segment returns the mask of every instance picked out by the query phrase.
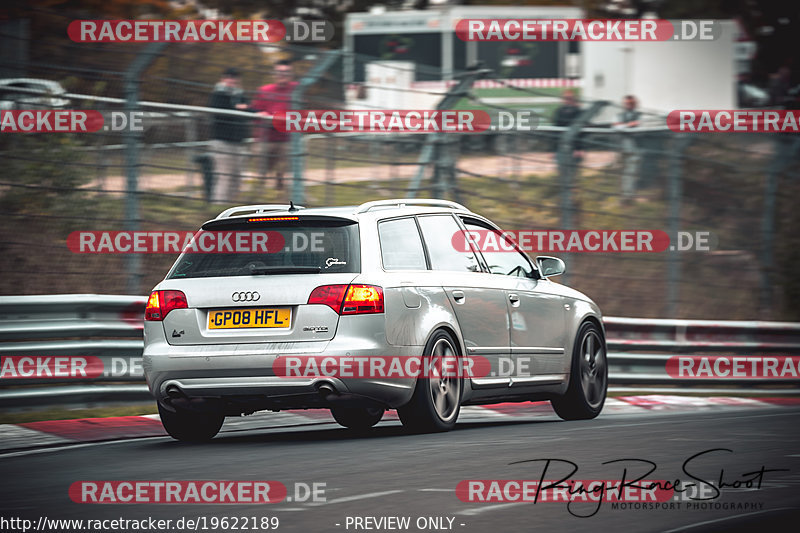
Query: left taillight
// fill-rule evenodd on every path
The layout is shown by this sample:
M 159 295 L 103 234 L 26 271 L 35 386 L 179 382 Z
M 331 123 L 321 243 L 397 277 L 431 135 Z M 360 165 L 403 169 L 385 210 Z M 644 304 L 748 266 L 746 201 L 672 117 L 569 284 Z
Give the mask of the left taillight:
M 185 295 L 182 291 L 174 290 L 161 290 L 157 291 L 152 291 L 148 300 L 144 317 L 146 321 L 161 321 L 168 315 L 171 310 L 175 309 L 188 308 L 187 300 Z

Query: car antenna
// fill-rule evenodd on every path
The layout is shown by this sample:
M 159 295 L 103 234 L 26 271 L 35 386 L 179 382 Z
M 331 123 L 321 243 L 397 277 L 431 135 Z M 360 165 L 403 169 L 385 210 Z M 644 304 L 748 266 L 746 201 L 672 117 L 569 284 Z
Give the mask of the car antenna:
M 294 205 L 292 200 L 290 200 L 290 206 L 288 210 L 288 212 L 294 212 L 298 211 L 298 208 Z

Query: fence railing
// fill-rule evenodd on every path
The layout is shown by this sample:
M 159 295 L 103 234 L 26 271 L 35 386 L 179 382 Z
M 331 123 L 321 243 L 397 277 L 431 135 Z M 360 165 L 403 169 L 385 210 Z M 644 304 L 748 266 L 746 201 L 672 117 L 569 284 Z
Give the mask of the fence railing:
M 782 216 L 780 197 L 792 197 L 781 175 L 794 175 L 800 139 L 760 134 L 675 133 L 667 128 L 664 115 L 642 109 L 641 125 L 631 129 L 611 127 L 608 117 L 621 110 L 617 103 L 583 101 L 586 122 L 568 127 L 551 125 L 560 94 L 529 87 L 507 88 L 508 83 L 486 71 L 464 71 L 459 81 L 435 89 L 399 88 L 395 90 L 433 97 L 432 105 L 485 110 L 498 128 L 467 135 L 344 132 L 295 135 L 287 154 L 289 192 L 273 187 L 279 167 L 271 170 L 262 139 L 247 139 L 242 145 L 242 170 L 237 175 L 248 203 L 287 201 L 309 205 L 346 205 L 356 190 L 373 198 L 404 196 L 449 198 L 486 213 L 500 203 L 508 207 L 497 222 L 508 227 L 525 223 L 543 229 L 594 229 L 598 227 L 664 228 L 671 235 L 688 228 L 712 231 L 723 249 L 698 255 L 691 279 L 680 274 L 694 258 L 677 247 L 659 255 L 626 256 L 605 257 L 601 266 L 569 268 L 564 283 L 587 283 L 586 290 L 611 302 L 607 312 L 617 315 L 684 317 L 694 313 L 732 318 L 779 317 L 788 306 L 781 297 L 791 280 L 782 264 L 792 231 L 780 232 L 775 222 Z M 142 111 L 144 132 L 104 130 L 90 135 L 73 135 L 61 154 L 49 149 L 51 136 L 5 136 L 0 152 L 11 168 L 0 182 L 10 195 L 54 194 L 66 189 L 59 174 L 75 182 L 80 202 L 126 203 L 100 224 L 130 231 L 167 223 L 157 213 L 159 200 L 168 200 L 194 214 L 204 205 L 215 174 L 214 156 L 220 153 L 209 146 L 211 117 L 220 114 L 254 124 L 268 121 L 257 113 L 206 107 L 215 78 L 200 80 L 161 79 L 157 71 L 148 71 L 141 79 L 193 88 L 191 99 L 179 91 L 159 96 L 151 92 L 134 102 L 118 88 L 89 88 L 86 83 L 74 85 L 75 91 L 56 95 L 77 108 L 93 108 L 102 113 Z M 126 256 L 123 268 L 106 269 L 101 257 L 86 258 L 86 269 L 108 281 L 102 291 L 137 293 L 148 288 L 146 258 Z M 337 88 L 342 82 L 335 68 L 318 78 L 317 91 L 305 95 L 301 109 L 352 109 L 352 105 Z M 30 273 L 11 268 L 3 292 L 11 292 L 19 279 L 35 276 L 47 284 L 40 292 L 94 291 L 81 277 L 72 290 L 58 285 L 59 273 L 40 269 Z M 528 112 L 531 128 L 501 128 L 498 115 Z M 626 283 L 626 297 L 611 299 L 620 285 L 616 272 L 631 268 L 642 283 Z M 76 227 L 93 228 L 100 222 L 78 208 L 70 215 Z M 42 248 L 63 237 L 55 224 L 41 235 Z M 302 77 L 321 72 L 332 56 L 320 55 Z M 513 103 L 489 90 L 482 84 L 516 91 Z M 35 214 L 42 221 L 62 219 L 54 207 Z M 31 255 L 27 242 L 9 242 L 12 251 Z M 702 286 L 719 288 L 720 297 L 703 298 Z M 15 87 L 14 91 L 40 97 L 47 91 Z M 125 70 L 132 86 L 138 57 Z M 760 239 L 745 238 L 753 226 L 761 228 Z M 760 306 L 731 305 L 735 301 L 760 301 Z M 167 48 L 163 58 L 175 58 L 176 49 Z M 15 234 L 17 219 L 11 219 L 9 233 Z M 36 260 L 54 260 L 36 252 Z M 26 202 L 8 201 L 12 207 Z
M 0 378 L 0 408 L 18 408 L 27 406 L 128 401 L 149 401 L 151 397 L 145 385 L 142 370 L 143 329 L 142 318 L 147 297 L 85 294 L 0 297 L 0 358 L 34 356 L 75 356 L 98 357 L 102 362 L 102 374 L 92 379 L 68 377 L 30 377 Z M 771 378 L 767 379 L 733 377 L 728 379 L 704 378 L 679 379 L 670 376 L 665 369 L 668 358 L 681 354 L 719 354 L 746 355 L 769 354 L 779 358 L 800 354 L 800 323 L 744 321 L 682 320 L 604 317 L 607 338 L 610 388 L 638 389 L 651 386 L 678 388 L 693 392 L 700 386 L 728 392 L 732 389 L 751 394 L 800 394 L 800 379 Z

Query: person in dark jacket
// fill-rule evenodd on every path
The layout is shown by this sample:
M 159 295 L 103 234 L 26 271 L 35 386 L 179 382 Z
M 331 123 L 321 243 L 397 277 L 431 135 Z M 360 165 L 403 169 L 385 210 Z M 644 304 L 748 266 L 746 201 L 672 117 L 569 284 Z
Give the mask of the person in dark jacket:
M 562 94 L 562 104 L 553 112 L 553 125 L 566 128 L 570 126 L 581 115 L 582 110 L 577 101 L 575 93 L 572 89 L 566 89 Z M 583 160 L 583 146 L 579 137 L 575 138 L 573 157 L 576 164 Z M 564 133 L 558 132 L 559 139 Z
M 215 202 L 236 202 L 247 155 L 244 143 L 249 134 L 249 118 L 219 114 L 213 114 L 211 129 L 212 142 L 211 146 L 214 159 L 215 177 L 212 189 L 211 200 Z M 236 68 L 227 68 L 210 97 L 209 107 L 231 110 L 247 111 L 248 106 L 244 92 L 241 87 L 241 76 Z
M 581 109 L 577 102 L 574 91 L 569 88 L 562 93 L 562 105 L 555 110 L 553 117 L 553 122 L 555 126 L 564 127 L 570 126 L 581 113 Z

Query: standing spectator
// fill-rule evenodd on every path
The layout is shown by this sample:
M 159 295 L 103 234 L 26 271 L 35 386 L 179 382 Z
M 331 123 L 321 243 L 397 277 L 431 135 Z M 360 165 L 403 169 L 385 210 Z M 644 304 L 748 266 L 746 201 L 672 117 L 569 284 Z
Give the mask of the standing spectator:
M 619 121 L 614 125 L 618 127 L 635 127 L 639 126 L 640 112 L 637 110 L 638 102 L 634 95 L 626 95 L 623 99 L 623 109 L 619 116 Z
M 639 171 L 639 164 L 641 156 L 640 152 L 632 133 L 623 133 L 622 146 L 622 154 L 624 162 L 623 173 L 621 179 L 621 186 L 623 197 L 623 201 L 628 202 L 631 200 L 636 190 Z M 626 95 L 623 99 L 623 109 L 619 116 L 619 121 L 613 125 L 617 128 L 622 129 L 637 128 L 640 124 L 640 113 L 637 109 L 638 101 L 633 95 Z
M 565 138 L 566 131 L 557 133 L 556 146 L 556 159 L 560 176 L 568 176 L 568 180 L 576 216 L 575 223 L 580 225 L 581 201 L 576 189 L 578 181 L 574 178 L 584 157 L 583 148 L 579 135 L 575 137 L 573 141 L 571 157 L 566 153 L 562 158 L 560 140 Z M 566 89 L 562 94 L 562 104 L 553 112 L 553 124 L 558 127 L 569 128 L 581 115 L 583 111 L 579 105 L 574 90 Z
M 770 75 L 769 83 L 770 105 L 779 107 L 783 106 L 787 97 L 791 84 L 791 71 L 789 67 L 785 65 L 782 66 L 775 72 Z
M 581 113 L 581 109 L 577 102 L 574 91 L 569 88 L 562 93 L 562 105 L 555 110 L 553 117 L 553 122 L 555 126 L 564 127 L 569 127 Z
M 283 175 L 287 168 L 289 133 L 277 130 L 272 123 L 265 122 L 257 127 L 256 133 L 259 162 L 259 171 L 262 177 L 266 178 L 268 173 L 272 172 L 276 179 L 276 188 L 280 190 L 283 186 Z M 265 85 L 260 88 L 252 106 L 252 110 L 266 117 L 272 117 L 276 114 L 287 111 L 291 103 L 291 95 L 297 84 L 293 79 L 293 67 L 287 60 L 280 60 L 274 68 L 275 83 Z
M 575 93 L 572 89 L 566 89 L 562 94 L 562 104 L 555 111 L 553 115 L 553 123 L 555 126 L 567 128 L 581 115 L 582 110 L 577 101 Z M 580 163 L 583 158 L 582 144 L 578 136 L 576 137 L 574 146 L 573 159 L 574 164 Z
M 215 167 L 215 178 L 212 188 L 211 201 L 236 202 L 246 156 L 243 142 L 248 134 L 248 118 L 218 114 L 214 114 L 212 121 L 212 149 Z M 239 70 L 229 67 L 216 85 L 210 97 L 209 107 L 231 110 L 247 110 L 248 106 L 241 86 Z

